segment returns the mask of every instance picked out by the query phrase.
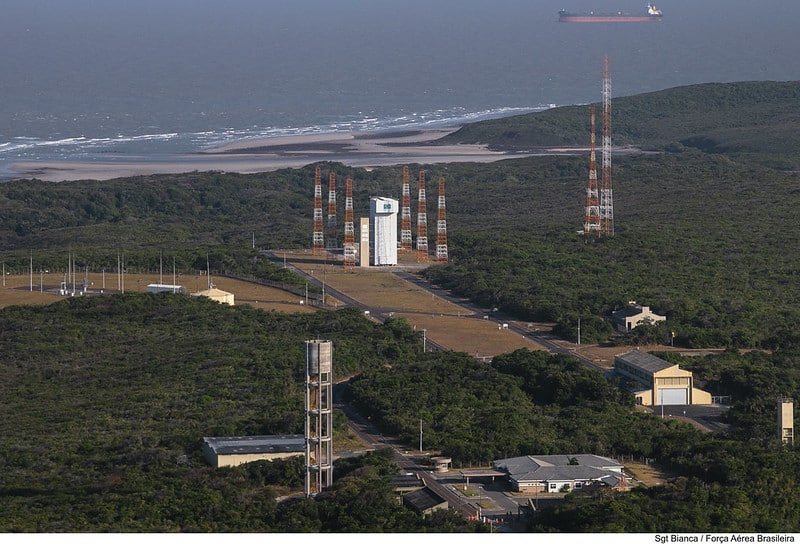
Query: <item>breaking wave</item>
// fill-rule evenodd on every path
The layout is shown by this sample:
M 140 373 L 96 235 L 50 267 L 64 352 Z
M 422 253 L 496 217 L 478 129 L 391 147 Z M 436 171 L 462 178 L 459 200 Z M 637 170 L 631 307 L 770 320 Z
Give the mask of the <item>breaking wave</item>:
M 83 135 L 49 140 L 40 138 L 25 136 L 14 137 L 5 142 L 0 142 L 0 172 L 15 161 L 77 160 L 122 161 L 169 155 L 194 153 L 208 148 L 248 139 L 332 133 L 369 132 L 455 126 L 486 119 L 497 118 L 543 110 L 555 106 L 551 104 L 528 107 L 502 107 L 477 111 L 455 108 L 382 117 L 361 113 L 329 123 L 298 127 L 255 126 L 244 128 L 229 127 L 197 132 L 165 132 L 134 134 L 118 134 L 110 136 L 94 137 Z

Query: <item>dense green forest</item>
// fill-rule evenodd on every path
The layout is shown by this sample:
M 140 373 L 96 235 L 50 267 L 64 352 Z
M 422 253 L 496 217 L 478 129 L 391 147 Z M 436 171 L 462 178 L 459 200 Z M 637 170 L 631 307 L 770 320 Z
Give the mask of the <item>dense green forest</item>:
M 0 531 L 314 531 L 365 532 L 470 531 L 481 529 L 452 513 L 424 519 L 399 506 L 387 481 L 397 470 L 388 451 L 335 462 L 334 487 L 311 500 L 276 500 L 302 490 L 302 463 L 293 460 L 212 470 L 201 458 L 202 436 L 302 432 L 303 340 L 314 336 L 334 341 L 334 375 L 351 377 L 347 399 L 385 430 L 412 444 L 416 442 L 418 419 L 424 420 L 426 447 L 452 455 L 455 466 L 467 466 L 500 457 L 536 453 L 590 452 L 604 455 L 649 457 L 680 478 L 665 487 L 571 499 L 558 509 L 532 521 L 531 530 L 600 531 L 675 531 L 690 528 L 714 531 L 796 531 L 800 525 L 797 488 L 800 466 L 797 449 L 786 449 L 774 436 L 774 400 L 777 394 L 797 390 L 800 374 L 791 354 L 729 353 L 704 359 L 670 357 L 698 373 L 708 389 L 733 396 L 737 404 L 728 412 L 729 434 L 705 434 L 680 421 L 655 417 L 635 409 L 631 397 L 572 358 L 520 350 L 481 364 L 462 353 L 421 353 L 419 338 L 403 319 L 377 325 L 353 310 L 288 315 L 167 294 L 128 294 L 66 300 L 46 307 L 10 307 L 0 311 L 2 361 L 0 471 Z M 335 417 L 334 441 L 342 430 L 342 417 Z
M 0 311 L 2 367 L 0 418 L 0 531 L 74 532 L 91 531 L 399 531 L 476 530 L 455 515 L 424 520 L 398 504 L 386 479 L 397 470 L 384 455 L 337 463 L 334 475 L 337 485 L 311 502 L 299 501 L 276 502 L 278 496 L 302 491 L 304 465 L 298 459 L 215 470 L 206 465 L 201 453 L 202 437 L 303 433 L 304 339 L 324 337 L 335 344 L 335 375 L 343 376 L 383 365 L 388 356 L 399 362 L 412 359 L 420 343 L 402 339 L 411 334 L 400 326 L 377 326 L 353 310 L 288 315 L 174 295 L 129 294 L 66 300 L 46 307 L 10 307 Z
M 44 308 L 12 307 L 0 311 L 2 421 L 0 449 L 0 531 L 470 531 L 478 528 L 450 515 L 423 520 L 397 505 L 386 480 L 394 468 L 384 451 L 338 465 L 334 488 L 311 501 L 275 500 L 300 489 L 297 464 L 282 462 L 215 471 L 204 465 L 199 453 L 202 436 L 301 432 L 302 341 L 320 337 L 334 340 L 336 376 L 352 376 L 347 398 L 387 431 L 415 444 L 419 418 L 425 422 L 427 447 L 442 449 L 458 467 L 526 453 L 586 453 L 651 457 L 678 477 L 664 487 L 570 498 L 563 506 L 532 521 L 531 531 L 799 531 L 798 452 L 775 441 L 775 397 L 797 397 L 799 375 L 800 243 L 796 235 L 798 146 L 796 107 L 800 84 L 767 82 L 694 86 L 612 100 L 615 143 L 645 149 L 613 156 L 615 236 L 602 238 L 579 235 L 583 221 L 588 163 L 587 156 L 544 156 L 482 164 L 409 165 L 447 181 L 447 220 L 450 264 L 425 270 L 426 277 L 458 294 L 521 319 L 551 321 L 568 338 L 581 317 L 586 341 L 665 342 L 674 331 L 676 345 L 731 348 L 721 355 L 698 358 L 661 354 L 695 373 L 705 390 L 733 397 L 728 433 L 703 434 L 688 425 L 639 413 L 616 385 L 568 358 L 521 350 L 481 364 L 460 353 L 420 353 L 418 339 L 402 319 L 376 326 L 352 310 L 291 316 L 179 297 L 135 294 L 63 301 Z M 249 275 L 291 285 L 295 280 L 251 248 L 310 247 L 314 170 L 313 166 L 252 175 L 211 172 L 52 184 L 31 180 L 0 184 L 0 256 L 8 270 L 66 269 L 70 251 L 84 268 L 112 270 L 122 253 L 128 269 L 153 271 L 175 259 L 177 270 Z M 588 144 L 588 105 L 470 125 L 450 138 L 508 147 Z M 367 215 L 369 195 L 400 196 L 400 168 L 356 169 L 325 162 L 323 170 L 354 178 L 354 215 Z M 625 339 L 613 338 L 606 317 L 633 298 L 667 316 L 668 322 Z M 436 199 L 429 198 L 428 217 L 435 217 Z
M 633 146 L 648 149 L 677 150 L 684 146 L 714 153 L 735 153 L 750 152 L 796 156 L 800 141 L 800 120 L 796 110 L 800 95 L 800 84 L 796 82 L 741 82 L 730 84 L 712 83 L 682 87 L 614 99 L 611 105 L 613 144 L 617 146 Z M 550 109 L 546 111 L 470 124 L 443 139 L 443 143 L 484 143 L 500 149 L 526 149 L 545 146 L 588 146 L 589 106 L 570 106 Z M 602 104 L 595 104 L 598 126 L 602 125 Z

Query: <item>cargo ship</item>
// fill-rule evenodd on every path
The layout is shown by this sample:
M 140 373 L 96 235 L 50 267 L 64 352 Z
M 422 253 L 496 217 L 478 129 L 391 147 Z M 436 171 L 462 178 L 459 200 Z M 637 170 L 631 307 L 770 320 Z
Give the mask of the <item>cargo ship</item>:
M 576 23 L 603 23 L 626 22 L 659 22 L 662 18 L 662 11 L 656 8 L 655 4 L 648 4 L 646 14 L 637 15 L 621 12 L 606 14 L 592 12 L 586 13 L 571 13 L 564 10 L 559 11 L 559 22 Z

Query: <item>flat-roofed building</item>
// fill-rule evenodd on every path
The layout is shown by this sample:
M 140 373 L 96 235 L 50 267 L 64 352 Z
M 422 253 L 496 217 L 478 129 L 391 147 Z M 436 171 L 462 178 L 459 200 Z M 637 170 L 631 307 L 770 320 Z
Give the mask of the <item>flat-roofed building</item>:
M 631 384 L 631 391 L 636 398 L 637 404 L 647 406 L 670 405 L 705 405 L 712 404 L 711 394 L 694 386 L 693 374 L 689 371 L 680 369 L 677 364 L 671 363 L 653 355 L 638 350 L 634 350 L 616 356 L 614 361 L 615 371 L 621 376 L 628 379 Z
M 205 459 L 214 468 L 233 466 L 255 461 L 280 459 L 305 455 L 305 435 L 270 435 L 268 436 L 209 437 L 204 437 L 203 451 Z
M 147 284 L 147 293 L 158 293 L 165 292 L 177 294 L 185 294 L 187 289 L 183 286 L 178 285 L 162 284 Z

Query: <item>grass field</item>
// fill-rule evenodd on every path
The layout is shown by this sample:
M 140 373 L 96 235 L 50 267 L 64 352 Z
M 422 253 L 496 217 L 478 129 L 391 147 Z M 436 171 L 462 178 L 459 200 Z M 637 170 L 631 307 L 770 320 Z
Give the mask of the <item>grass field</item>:
M 379 309 L 385 315 L 393 313 L 395 317 L 404 318 L 419 331 L 426 329 L 426 338 L 450 350 L 464 352 L 479 358 L 490 357 L 525 347 L 532 350 L 541 349 L 537 344 L 507 329 L 498 329 L 497 323 L 479 318 L 485 313 L 476 314 L 471 310 L 447 300 L 397 276 L 393 272 L 397 270 L 412 271 L 421 267 L 411 255 L 401 256 L 398 267 L 344 269 L 341 264 L 324 255 L 314 256 L 307 252 L 290 252 L 286 251 L 286 262 L 323 281 L 332 288 L 342 292 L 365 305 Z M 284 255 L 283 251 L 276 251 L 276 255 Z
M 0 307 L 15 305 L 44 305 L 53 303 L 64 298 L 59 292 L 63 278 L 62 274 L 52 273 L 48 274 L 34 274 L 32 287 L 30 275 L 7 275 L 0 289 Z M 243 281 L 220 277 L 211 277 L 217 288 L 234 294 L 236 304 L 248 304 L 257 308 L 289 313 L 318 311 L 314 308 L 300 303 L 300 298 L 288 292 Z M 89 273 L 86 277 L 89 294 L 96 295 L 122 292 L 123 288 L 125 292 L 145 292 L 149 283 L 173 283 L 172 276 L 160 278 L 159 275 L 125 275 L 124 286 L 115 274 Z M 189 293 L 200 291 L 208 287 L 206 276 L 187 276 L 183 275 L 176 278 L 176 283 L 185 287 Z M 76 280 L 78 291 L 85 278 L 81 276 Z
M 396 316 L 404 318 L 418 331 L 425 329 L 425 338 L 450 350 L 464 352 L 477 358 L 488 358 L 522 348 L 527 348 L 531 350 L 542 349 L 537 344 L 515 332 L 507 329 L 499 329 L 497 323 L 474 317 L 459 317 L 452 315 L 448 315 L 420 313 L 397 313 Z

